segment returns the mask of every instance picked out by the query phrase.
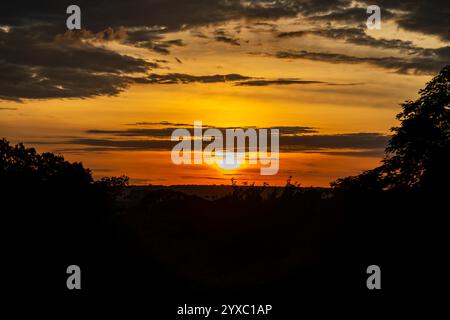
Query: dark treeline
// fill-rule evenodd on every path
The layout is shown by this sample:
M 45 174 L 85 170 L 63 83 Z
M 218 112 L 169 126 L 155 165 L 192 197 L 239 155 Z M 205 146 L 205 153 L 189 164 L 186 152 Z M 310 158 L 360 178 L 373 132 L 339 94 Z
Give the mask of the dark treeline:
M 94 182 L 90 171 L 80 163 L 70 163 L 60 156 L 49 153 L 40 154 L 20 144 L 13 146 L 5 140 L 0 140 L 0 194 L 3 236 L 6 253 L 3 264 L 7 269 L 6 278 L 13 291 L 23 294 L 39 291 L 54 297 L 97 299 L 111 296 L 125 298 L 140 296 L 147 299 L 163 313 L 185 303 L 208 301 L 223 303 L 231 301 L 242 303 L 281 303 L 286 313 L 306 299 L 321 297 L 321 301 L 356 301 L 369 304 L 416 292 L 417 288 L 437 285 L 445 267 L 439 263 L 445 224 L 441 223 L 446 213 L 449 188 L 450 138 L 449 83 L 450 68 L 446 67 L 422 90 L 417 100 L 405 102 L 399 116 L 400 126 L 394 129 L 382 166 L 355 176 L 335 181 L 328 191 L 302 188 L 289 180 L 281 194 L 262 198 L 263 188 L 234 186 L 233 194 L 211 201 L 166 189 L 150 191 L 136 201 L 126 177 L 113 177 Z M 366 285 L 366 268 L 373 264 L 380 265 L 382 272 L 382 293 L 368 292 Z M 82 272 L 82 291 L 69 291 L 66 287 L 66 267 L 73 264 L 80 265 Z

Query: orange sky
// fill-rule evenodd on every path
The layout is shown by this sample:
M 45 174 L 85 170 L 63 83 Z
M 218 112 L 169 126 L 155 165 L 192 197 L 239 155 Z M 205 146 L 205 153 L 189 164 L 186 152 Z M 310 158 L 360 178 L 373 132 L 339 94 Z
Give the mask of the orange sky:
M 330 182 L 338 178 L 356 174 L 377 165 L 382 157 L 380 152 L 357 153 L 373 149 L 326 147 L 314 150 L 280 153 L 280 172 L 274 176 L 260 176 L 258 167 L 246 165 L 234 170 L 225 170 L 206 165 L 172 165 L 169 150 L 130 150 L 101 148 L 95 139 L 126 140 L 131 138 L 118 134 L 94 134 L 88 130 L 123 131 L 137 127 L 136 123 L 156 123 L 164 121 L 191 124 L 196 120 L 217 127 L 263 127 L 299 126 L 316 128 L 315 135 L 331 135 L 365 133 L 388 134 L 390 128 L 396 124 L 395 116 L 400 110 L 399 102 L 415 98 L 418 90 L 430 79 L 431 75 L 403 74 L 369 63 L 339 63 L 309 59 L 281 59 L 274 56 L 277 51 L 290 50 L 332 52 L 354 56 L 373 57 L 393 56 L 402 57 L 408 54 L 395 49 L 378 48 L 314 35 L 283 38 L 276 37 L 269 27 L 242 19 L 211 26 L 207 25 L 185 30 L 171 32 L 164 35 L 165 40 L 181 39 L 184 45 L 170 47 L 170 55 L 160 54 L 119 41 L 104 42 L 93 39 L 84 40 L 91 45 L 149 61 L 166 60 L 162 69 L 149 71 L 160 74 L 177 73 L 197 76 L 238 74 L 260 79 L 297 79 L 322 82 L 314 84 L 282 84 L 258 86 L 237 85 L 233 82 L 161 84 L 133 84 L 118 95 L 63 99 L 24 99 L 20 102 L 0 100 L 0 135 L 15 143 L 23 142 L 42 151 L 59 152 L 72 161 L 82 161 L 85 166 L 92 169 L 95 177 L 126 174 L 134 184 L 229 184 L 232 176 L 240 182 L 268 183 L 272 185 L 283 185 L 289 176 L 307 186 L 328 186 Z M 366 30 L 367 34 L 377 39 L 400 39 L 425 48 L 437 48 L 446 44 L 437 38 L 399 29 L 393 22 L 386 22 L 380 30 Z M 314 22 L 301 22 L 296 18 L 284 18 L 273 22 L 279 33 L 315 28 Z M 239 39 L 240 45 L 216 41 L 211 36 L 218 28 Z M 134 135 L 132 139 L 145 140 L 149 137 Z M 73 143 L 86 138 L 87 143 Z M 198 37 L 198 33 L 204 34 L 208 38 Z

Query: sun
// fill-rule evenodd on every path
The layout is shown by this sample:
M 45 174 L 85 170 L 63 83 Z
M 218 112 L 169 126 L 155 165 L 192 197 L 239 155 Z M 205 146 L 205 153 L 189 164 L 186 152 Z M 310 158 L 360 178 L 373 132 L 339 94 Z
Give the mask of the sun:
M 235 170 L 241 167 L 242 163 L 240 159 L 238 159 L 237 154 L 238 153 L 232 152 L 217 152 L 216 156 L 220 157 L 218 158 L 220 159 L 216 161 L 217 166 L 221 169 L 229 171 L 234 170 Z

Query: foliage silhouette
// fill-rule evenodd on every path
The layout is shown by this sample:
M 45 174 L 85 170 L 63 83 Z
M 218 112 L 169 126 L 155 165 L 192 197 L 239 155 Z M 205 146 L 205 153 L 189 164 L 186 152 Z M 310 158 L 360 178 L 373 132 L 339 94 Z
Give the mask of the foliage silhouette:
M 438 191 L 448 187 L 450 175 L 450 66 L 445 66 L 419 93 L 420 97 L 414 101 L 407 101 L 402 104 L 402 111 L 397 116 L 401 126 L 392 128 L 393 134 L 386 149 L 386 155 L 381 166 L 363 173 L 355 177 L 349 177 L 338 180 L 331 185 L 337 189 L 370 190 L 397 189 L 414 189 L 430 191 Z
M 38 184 L 47 183 L 55 183 L 59 181 L 63 181 L 68 184 L 74 184 L 80 186 L 89 185 L 93 180 L 89 169 L 84 169 L 81 163 L 72 163 L 65 161 L 63 157 L 49 153 L 38 154 L 34 148 L 27 148 L 22 144 L 11 146 L 5 138 L 0 141 L 0 180 L 3 184 L 8 183 L 34 183 Z

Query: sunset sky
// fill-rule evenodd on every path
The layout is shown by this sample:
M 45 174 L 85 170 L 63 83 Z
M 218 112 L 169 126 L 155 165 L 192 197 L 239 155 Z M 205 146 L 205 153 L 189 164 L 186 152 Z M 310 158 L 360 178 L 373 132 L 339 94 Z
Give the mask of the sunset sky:
M 0 135 L 14 143 L 23 142 L 41 152 L 48 151 L 59 153 L 71 161 L 82 161 L 97 177 L 127 174 L 133 184 L 229 184 L 231 178 L 258 184 L 283 185 L 289 176 L 307 186 L 328 186 L 329 182 L 376 166 L 382 157 L 391 127 L 398 125 L 394 117 L 400 110 L 399 103 L 417 97 L 417 91 L 450 61 L 449 5 L 447 1 L 251 0 L 114 0 L 110 1 L 21 1 L 2 3 L 0 8 Z M 261 176 L 258 166 L 246 165 L 227 171 L 215 165 L 173 165 L 170 155 L 171 144 L 166 142 L 174 129 L 192 126 L 196 119 L 205 125 L 220 128 L 280 128 L 281 136 L 280 172 L 273 176 Z M 81 31 L 68 31 L 66 27 L 66 7 L 76 3 L 81 9 Z M 366 7 L 372 3 L 381 7 L 381 30 L 368 30 Z

